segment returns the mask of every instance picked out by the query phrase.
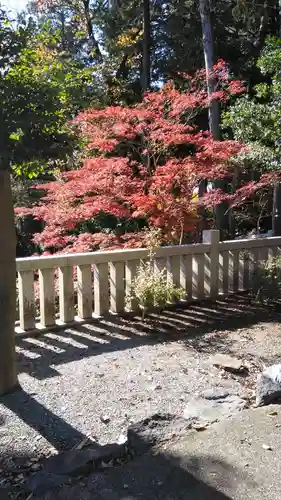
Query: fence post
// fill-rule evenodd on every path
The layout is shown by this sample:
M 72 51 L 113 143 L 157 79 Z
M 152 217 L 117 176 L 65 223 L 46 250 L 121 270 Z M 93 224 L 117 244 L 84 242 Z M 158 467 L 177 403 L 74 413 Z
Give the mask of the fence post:
M 203 243 L 211 244 L 210 257 L 210 297 L 215 299 L 218 295 L 219 281 L 219 252 L 220 230 L 203 230 Z

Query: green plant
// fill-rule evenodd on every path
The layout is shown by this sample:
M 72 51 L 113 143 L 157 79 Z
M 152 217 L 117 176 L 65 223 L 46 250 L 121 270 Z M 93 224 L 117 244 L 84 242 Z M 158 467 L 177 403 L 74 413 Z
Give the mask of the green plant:
M 259 266 L 253 276 L 253 282 L 252 289 L 254 296 L 255 300 L 265 304 L 275 303 L 281 300 L 281 256 L 270 258 L 270 259 L 266 261 L 260 262 Z
M 141 261 L 140 266 L 138 267 L 136 276 L 132 283 L 131 290 L 132 296 L 137 302 L 142 311 L 142 316 L 144 317 L 146 312 L 153 309 L 164 309 L 166 305 L 178 300 L 184 299 L 186 295 L 185 291 L 182 287 L 178 287 L 173 284 L 166 267 L 160 270 L 156 267 L 154 255 L 151 251 L 149 261 Z

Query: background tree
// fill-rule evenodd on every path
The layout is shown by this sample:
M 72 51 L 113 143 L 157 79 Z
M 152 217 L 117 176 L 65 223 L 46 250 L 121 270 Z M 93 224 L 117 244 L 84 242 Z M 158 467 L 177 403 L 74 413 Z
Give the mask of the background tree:
M 17 380 L 14 359 L 14 330 L 16 295 L 15 269 L 16 243 L 10 173 L 11 169 L 16 174 L 31 177 L 44 174 L 72 156 L 78 144 L 77 139 L 65 122 L 72 117 L 79 108 L 82 96 L 84 103 L 92 91 L 92 85 L 87 85 L 88 69 L 81 67 L 79 62 L 59 57 L 56 50 L 56 33 L 46 27 L 38 33 L 32 19 L 27 24 L 23 19 L 17 24 L 11 21 L 4 10 L 0 11 L 0 44 L 1 48 L 0 69 L 1 74 L 0 91 L 1 130 L 0 147 L 0 201 L 1 205 L 0 228 L 2 236 L 0 260 L 0 394 L 7 392 L 17 386 Z
M 157 90 L 172 78 L 175 82 L 174 92 L 184 93 L 190 98 L 187 88 L 192 81 L 182 77 L 183 73 L 195 74 L 204 65 L 202 45 L 201 23 L 198 0 L 126 0 L 42 0 L 30 4 L 18 19 L 11 22 L 5 12 L 1 11 L 0 30 L 1 56 L 0 62 L 1 78 L 1 117 L 4 124 L 1 134 L 1 231 L 11 236 L 0 258 L 1 302 L 0 312 L 3 360 L 0 370 L 13 359 L 13 317 L 14 290 L 11 277 L 15 275 L 14 250 L 14 235 L 8 169 L 13 172 L 13 196 L 17 201 L 28 178 L 34 178 L 33 183 L 56 182 L 65 170 L 68 183 L 72 175 L 80 182 L 87 169 L 81 169 L 81 156 L 85 150 L 84 137 L 76 133 L 70 122 L 78 114 L 89 107 L 95 111 L 116 105 L 130 116 L 136 111 L 135 103 L 141 103 L 144 89 Z M 155 220 L 174 220 L 174 209 L 183 210 L 184 202 L 176 194 L 178 189 L 185 194 L 187 204 L 180 220 L 184 228 L 191 211 L 190 186 L 185 177 L 174 193 L 174 184 L 180 177 L 177 167 L 181 164 L 182 175 L 187 175 L 188 161 L 201 160 L 207 150 L 206 145 L 209 141 L 209 153 L 216 159 L 216 147 L 229 159 L 230 151 L 227 141 L 216 146 L 205 132 L 208 127 L 206 106 L 201 114 L 192 117 L 193 141 L 185 137 L 187 144 L 179 143 L 174 129 L 188 126 L 181 114 L 178 123 L 173 116 L 168 119 L 161 111 L 158 117 L 158 132 L 165 135 L 165 155 L 157 141 L 147 145 L 146 133 L 150 138 L 149 121 L 138 118 L 141 135 L 136 135 L 138 156 L 136 166 L 149 172 L 149 180 L 140 187 L 138 202 L 130 197 L 115 201 L 119 210 L 121 205 L 129 210 L 130 216 L 126 217 L 109 212 L 105 214 L 94 212 L 94 217 L 87 218 L 84 211 L 76 226 L 63 235 L 53 233 L 53 238 L 78 236 L 82 234 L 113 232 L 120 244 L 120 236 L 139 229 Z M 214 38 L 213 51 L 219 70 L 227 77 L 225 66 L 220 67 L 220 58 L 228 59 L 230 70 L 246 82 L 250 100 L 254 96 L 255 108 L 267 105 L 266 112 L 278 119 L 278 71 L 262 73 L 256 63 L 268 34 L 279 35 L 279 6 L 277 0 L 218 0 L 208 3 Z M 240 157 L 235 167 L 228 162 L 222 174 L 212 168 L 211 179 L 227 180 L 229 192 L 216 189 L 204 196 L 203 203 L 212 206 L 226 202 L 230 205 L 241 203 L 258 191 L 266 194 L 269 209 L 272 182 L 278 180 L 277 167 L 270 172 L 261 171 L 250 183 L 244 159 Z M 133 162 L 134 143 L 127 138 L 117 143 L 118 154 L 111 161 L 112 168 L 118 168 L 114 173 L 118 178 L 121 158 L 124 177 L 130 187 L 131 175 L 136 183 L 138 178 Z M 105 174 L 111 152 L 91 151 L 91 161 Z M 278 158 L 278 126 L 275 126 L 275 146 L 253 138 L 255 148 L 265 148 Z M 15 371 L 12 367 L 7 379 L 0 373 L 2 393 L 16 385 Z M 155 186 L 161 187 L 163 202 L 150 206 Z M 269 85 L 270 90 L 259 96 L 253 88 L 260 83 Z M 149 171 L 159 147 L 161 152 L 155 171 Z M 165 190 L 161 183 L 165 177 L 160 171 L 165 166 L 169 182 Z M 173 126 L 173 142 L 167 149 L 167 132 Z M 128 127 L 119 117 L 114 123 L 114 127 Z M 147 100 L 136 109 L 145 116 Z M 126 166 L 124 162 L 124 151 L 129 152 L 130 164 Z M 193 165 L 196 181 L 199 182 L 199 170 Z M 209 101 L 215 107 L 214 100 L 223 96 L 219 93 Z M 139 209 L 143 217 L 131 217 Z M 172 201 L 162 213 L 166 200 Z M 177 228 L 172 231 L 181 242 Z M 201 139 L 194 131 L 203 130 Z M 234 176 L 233 169 L 239 172 L 239 178 Z M 16 175 L 20 176 L 21 186 L 16 180 Z M 87 120 L 87 126 L 91 127 L 91 120 Z M 193 114 L 196 107 L 190 105 Z M 202 139 L 202 151 L 198 145 Z M 107 130 L 113 132 L 109 123 Z M 10 230 L 5 226 L 10 221 Z M 154 98 L 162 94 L 155 92 Z M 29 204 L 34 200 L 28 196 Z M 37 191 L 39 198 L 43 191 Z
M 59 181 L 44 185 L 46 195 L 35 209 L 18 210 L 22 213 L 31 213 L 45 224 L 44 231 L 36 236 L 36 242 L 49 252 L 60 251 L 78 251 L 93 250 L 101 247 L 140 246 L 144 240 L 144 228 L 154 226 L 161 230 L 163 242 L 181 243 L 188 240 L 196 229 L 197 217 L 194 202 L 194 190 L 202 179 L 212 180 L 232 176 L 232 166 L 226 161 L 241 148 L 241 144 L 231 141 L 216 141 L 206 132 L 199 131 L 194 121 L 196 115 L 206 108 L 213 99 L 227 99 L 230 93 L 240 93 L 243 89 L 241 83 L 230 79 L 228 70 L 222 63 L 213 70 L 217 79 L 217 87 L 211 95 L 207 92 L 204 72 L 200 71 L 195 79 L 185 78 L 185 92 L 179 91 L 171 82 L 158 91 L 147 94 L 141 103 L 131 107 L 111 106 L 101 110 L 90 109 L 81 113 L 76 119 L 88 141 L 87 148 L 88 154 L 82 168 L 67 173 Z
M 263 83 L 254 87 L 252 100 L 249 96 L 241 97 L 224 115 L 224 125 L 230 127 L 235 138 L 240 141 L 243 137 L 248 146 L 248 151 L 242 156 L 249 178 L 258 179 L 264 172 L 280 170 L 280 155 L 281 93 L 280 73 L 281 67 L 281 39 L 271 37 L 267 41 L 258 61 L 258 67 L 270 83 Z M 252 205 L 253 214 L 249 218 L 257 221 L 265 227 L 272 227 L 274 234 L 279 234 L 281 230 L 280 223 L 280 208 L 281 198 L 279 188 L 279 183 L 275 183 L 273 200 L 271 190 L 262 203 L 263 209 L 261 214 L 261 203 Z M 268 220 L 273 212 L 272 225 Z
M 151 74 L 151 62 L 150 58 L 151 46 L 151 30 L 150 7 L 150 0 L 143 0 L 143 50 L 142 73 L 141 77 L 142 79 L 142 89 L 144 92 L 150 88 Z
M 212 135 L 215 140 L 220 140 L 221 136 L 220 131 L 220 102 L 216 99 L 211 99 L 212 94 L 215 92 L 217 85 L 216 75 L 213 70 L 215 63 L 213 32 L 210 4 L 210 0 L 200 0 L 199 5 L 202 29 L 203 48 L 205 65 L 207 88 L 210 101 L 208 109 L 208 115 L 209 129 Z M 227 206 L 223 203 L 216 205 L 214 211 L 216 228 L 220 230 L 222 238 L 226 236 L 229 230 L 228 223 Z M 226 190 L 225 179 L 221 180 L 216 180 L 214 186 L 218 189 Z M 202 196 L 206 190 L 206 181 L 203 181 L 200 187 L 199 194 Z

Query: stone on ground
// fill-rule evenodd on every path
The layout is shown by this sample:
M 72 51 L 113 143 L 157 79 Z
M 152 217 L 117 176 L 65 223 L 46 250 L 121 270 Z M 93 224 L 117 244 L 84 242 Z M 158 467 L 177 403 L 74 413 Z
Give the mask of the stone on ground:
M 184 418 L 190 421 L 196 422 L 205 425 L 209 425 L 215 422 L 232 416 L 242 410 L 246 406 L 246 402 L 236 394 L 229 394 L 224 388 L 212 388 L 212 389 L 204 391 L 199 397 L 191 399 L 188 403 L 184 411 Z
M 281 397 L 281 364 L 277 364 L 268 367 L 257 377 L 256 390 L 256 401 L 257 405 L 265 405 L 270 403 Z
M 216 355 L 212 356 L 210 360 L 213 365 L 217 367 L 221 367 L 227 371 L 235 373 L 240 372 L 244 370 L 244 367 L 242 362 L 240 359 L 223 354 L 217 353 Z

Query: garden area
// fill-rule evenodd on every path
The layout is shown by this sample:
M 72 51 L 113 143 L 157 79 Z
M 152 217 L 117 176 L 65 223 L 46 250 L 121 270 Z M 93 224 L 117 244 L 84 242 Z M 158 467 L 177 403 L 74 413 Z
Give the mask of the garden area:
M 35 498 L 44 498 L 45 489 L 55 495 L 60 483 L 80 481 L 86 472 L 71 473 L 59 479 L 48 473 L 43 472 L 48 459 L 75 450 L 77 454 L 93 446 L 101 447 L 113 443 L 122 444 L 127 441 L 127 428 L 156 414 L 168 419 L 171 414 L 174 419 L 192 418 L 192 428 L 201 433 L 226 417 L 232 417 L 254 405 L 256 394 L 256 377 L 265 367 L 280 361 L 280 314 L 269 312 L 266 307 L 251 304 L 247 297 L 241 296 L 232 299 L 196 304 L 188 308 L 171 309 L 161 313 L 151 313 L 144 322 L 140 316 L 130 320 L 116 317 L 59 331 L 51 331 L 39 337 L 18 337 L 16 343 L 17 361 L 22 390 L 2 398 L 0 446 L 3 491 L 19 493 L 26 499 L 32 492 Z M 226 415 L 224 405 L 213 415 L 202 403 L 207 401 L 211 390 L 225 395 Z M 190 432 L 188 423 L 184 428 L 175 426 L 166 430 L 161 440 L 175 440 Z M 121 466 L 117 459 L 111 466 Z M 125 463 L 131 460 L 126 454 Z M 234 363 L 232 370 L 227 364 Z
M 0 5 L 1 134 L 0 195 L 0 483 L 0 499 L 36 500 L 61 499 L 129 500 L 186 500 L 185 493 L 173 496 L 166 490 L 155 493 L 132 492 L 128 476 L 117 495 L 113 488 L 115 469 L 129 467 L 149 450 L 161 450 L 160 468 L 166 469 L 165 447 L 189 437 L 194 440 L 215 434 L 230 419 L 256 418 L 255 408 L 278 402 L 281 395 L 280 335 L 281 267 L 281 80 L 281 14 L 278 0 L 170 0 L 166 2 L 155 0 L 32 0 L 21 7 Z M 245 497 L 224 488 L 205 490 L 199 479 L 198 499 L 235 500 Z M 220 460 L 199 457 L 195 443 L 196 472 Z M 260 428 L 263 451 L 274 451 L 274 438 L 267 440 Z M 261 420 L 279 416 L 279 407 L 261 415 Z M 258 485 L 255 499 L 268 499 Z M 188 461 L 188 479 L 194 466 Z M 278 417 L 270 423 L 278 427 Z M 165 481 L 154 482 L 161 488 Z M 240 444 L 248 441 L 237 437 Z

